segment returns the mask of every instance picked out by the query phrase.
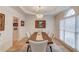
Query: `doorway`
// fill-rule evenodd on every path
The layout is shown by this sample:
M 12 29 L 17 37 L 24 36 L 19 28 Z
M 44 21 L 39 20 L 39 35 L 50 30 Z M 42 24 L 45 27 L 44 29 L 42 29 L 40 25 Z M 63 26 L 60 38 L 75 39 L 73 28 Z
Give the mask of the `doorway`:
M 16 42 L 17 42 L 19 38 L 19 34 L 18 25 L 18 20 L 20 20 L 16 17 L 13 17 L 13 46 L 14 46 Z

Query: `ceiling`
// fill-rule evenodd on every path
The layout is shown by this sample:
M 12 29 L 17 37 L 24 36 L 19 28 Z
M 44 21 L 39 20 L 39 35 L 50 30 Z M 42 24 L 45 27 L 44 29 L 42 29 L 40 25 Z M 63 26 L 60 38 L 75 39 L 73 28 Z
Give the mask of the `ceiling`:
M 13 8 L 17 11 L 19 12 L 27 15 L 27 14 L 30 15 L 42 14 L 47 15 L 55 15 L 62 11 L 64 11 L 70 8 L 69 6 L 13 6 L 15 7 L 11 7 Z

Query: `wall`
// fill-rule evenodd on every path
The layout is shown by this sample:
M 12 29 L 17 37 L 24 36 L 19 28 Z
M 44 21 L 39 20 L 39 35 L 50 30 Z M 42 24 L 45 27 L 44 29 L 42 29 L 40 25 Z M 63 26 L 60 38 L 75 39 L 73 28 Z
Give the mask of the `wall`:
M 7 7 L 3 6 L 5 7 L 0 7 L 0 13 L 6 14 L 5 15 L 5 30 L 4 31 L 0 31 L 0 51 L 5 51 L 11 47 L 12 47 L 13 41 L 13 16 L 15 16 L 19 18 L 19 22 L 20 24 L 20 20 L 25 20 L 25 18 L 20 14 L 14 10 L 10 7 L 6 6 Z M 25 28 L 20 26 L 19 24 L 19 36 L 20 36 L 18 40 L 22 40 L 20 39 L 22 38 L 26 35 L 23 35 L 26 33 L 23 32 Z M 21 33 L 21 31 L 22 31 L 22 32 Z
M 43 31 L 49 33 L 54 33 L 55 31 L 55 24 L 54 17 L 52 16 L 45 16 L 44 15 L 43 20 L 46 20 L 46 28 L 41 29 L 43 28 L 38 29 L 40 28 L 35 28 L 35 20 L 37 20 L 35 16 L 26 16 L 26 22 L 25 20 L 26 24 L 26 32 L 32 32 L 30 33 L 38 31 Z

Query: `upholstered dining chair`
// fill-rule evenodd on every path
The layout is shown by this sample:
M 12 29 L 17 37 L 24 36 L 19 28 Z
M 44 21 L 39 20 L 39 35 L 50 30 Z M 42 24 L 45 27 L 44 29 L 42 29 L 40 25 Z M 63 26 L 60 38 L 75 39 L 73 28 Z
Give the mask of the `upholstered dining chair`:
M 46 52 L 47 44 L 48 40 L 40 41 L 35 41 L 29 40 L 29 44 L 32 52 Z
M 26 32 L 26 39 L 28 39 L 28 34 Z
M 53 43 L 55 40 L 55 35 L 53 33 L 51 36 Z
M 50 32 L 51 33 L 47 33 L 48 35 L 52 40 L 53 41 L 55 36 L 54 35 L 54 34 Z
M 27 32 L 26 35 L 28 38 L 31 36 L 30 32 Z
M 28 40 L 30 36 L 31 36 L 29 32 L 27 32 L 26 35 L 26 42 Z M 26 43 L 25 50 L 26 48 L 28 52 L 29 44 L 29 43 Z

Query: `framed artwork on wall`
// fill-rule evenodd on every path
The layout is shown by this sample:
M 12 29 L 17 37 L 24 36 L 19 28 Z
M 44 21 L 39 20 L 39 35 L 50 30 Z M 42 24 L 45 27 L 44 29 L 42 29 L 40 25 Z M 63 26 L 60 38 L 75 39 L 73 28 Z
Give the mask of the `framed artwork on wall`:
M 46 28 L 46 21 L 44 20 L 36 20 L 35 23 L 35 28 Z
M 21 26 L 24 26 L 24 21 L 21 21 Z
M 19 28 L 15 27 L 14 30 L 17 30 Z
M 13 27 L 14 26 L 18 27 L 18 23 L 13 23 Z
M 5 15 L 1 13 L 0 14 L 0 31 L 4 31 L 5 23 Z

